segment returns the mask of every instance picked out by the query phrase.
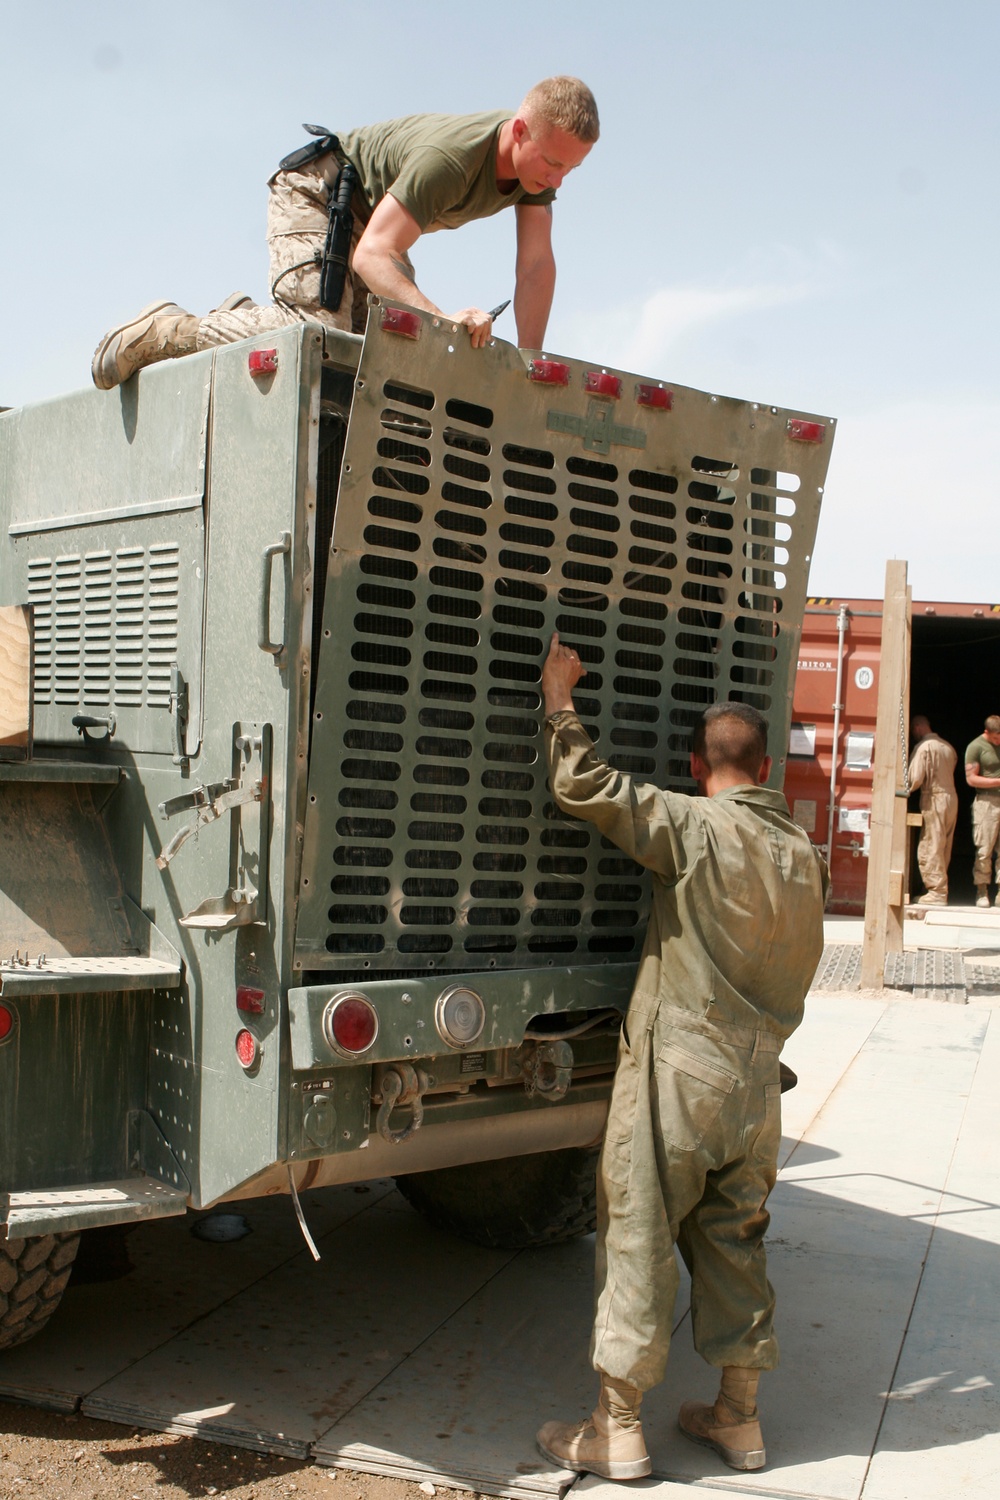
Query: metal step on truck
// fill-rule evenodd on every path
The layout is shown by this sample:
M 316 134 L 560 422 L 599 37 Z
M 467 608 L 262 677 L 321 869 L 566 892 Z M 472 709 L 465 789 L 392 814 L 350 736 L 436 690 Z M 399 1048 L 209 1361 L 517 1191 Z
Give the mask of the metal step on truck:
M 89 390 L 0 414 L 0 1349 L 43 1327 L 65 1287 L 82 1232 L 285 1192 L 387 1177 L 431 1220 L 487 1244 L 523 1247 L 592 1228 L 595 1169 L 623 1014 L 646 927 L 649 876 L 591 828 L 557 811 L 546 783 L 539 682 L 551 630 L 573 644 L 588 669 L 576 701 L 603 754 L 621 770 L 689 791 L 688 742 L 696 715 L 716 699 L 742 698 L 767 715 L 780 785 L 808 569 L 833 431 L 832 421 L 495 343 L 479 352 L 449 323 L 372 298 L 365 338 L 305 326 L 150 367 L 110 394 Z

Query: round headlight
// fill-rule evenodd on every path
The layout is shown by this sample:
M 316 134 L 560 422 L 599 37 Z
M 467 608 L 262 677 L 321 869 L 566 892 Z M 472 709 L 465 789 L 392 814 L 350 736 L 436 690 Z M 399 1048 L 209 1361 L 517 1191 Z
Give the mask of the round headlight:
M 484 1003 L 478 993 L 463 985 L 454 985 L 443 991 L 437 1000 L 435 1008 L 435 1023 L 438 1033 L 445 1042 L 456 1048 L 468 1047 L 478 1040 L 484 1028 L 486 1016 Z
M 333 1050 L 344 1056 L 356 1056 L 368 1051 L 378 1036 L 378 1017 L 374 1007 L 364 995 L 356 992 L 342 992 L 328 1003 L 323 1013 L 322 1028 L 326 1039 Z

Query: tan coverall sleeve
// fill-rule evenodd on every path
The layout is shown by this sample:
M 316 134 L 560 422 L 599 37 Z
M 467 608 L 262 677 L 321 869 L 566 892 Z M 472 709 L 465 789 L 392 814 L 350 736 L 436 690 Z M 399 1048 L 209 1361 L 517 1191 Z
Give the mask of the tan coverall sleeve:
M 909 767 L 909 779 L 911 791 L 921 787 L 924 781 L 926 773 L 926 754 L 922 743 L 917 746 L 912 756 Z
M 669 884 L 678 881 L 700 854 L 704 839 L 691 837 L 700 820 L 692 815 L 693 798 L 671 793 L 617 771 L 601 759 L 577 715 L 567 711 L 552 716 L 546 723 L 546 742 L 551 790 L 559 809 L 594 824 L 609 839 L 639 863 L 662 876 Z

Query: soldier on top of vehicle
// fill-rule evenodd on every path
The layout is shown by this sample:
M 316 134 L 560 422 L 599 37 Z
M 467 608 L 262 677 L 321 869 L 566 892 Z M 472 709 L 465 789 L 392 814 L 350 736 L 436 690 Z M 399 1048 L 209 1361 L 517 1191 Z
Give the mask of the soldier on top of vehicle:
M 270 181 L 267 234 L 272 304 L 263 308 L 236 292 L 205 317 L 195 317 L 170 301 L 151 302 L 135 317 L 107 332 L 91 363 L 94 383 L 110 390 L 146 365 L 308 320 L 342 330 L 363 331 L 369 290 L 466 326 L 474 348 L 483 347 L 492 335 L 492 315 L 475 305 L 447 315 L 419 289 L 408 253 L 422 234 L 457 227 L 514 206 L 517 238 L 514 308 L 519 346 L 538 350 L 543 343 L 555 285 L 555 262 L 551 245 L 552 202 L 566 175 L 582 163 L 600 134 L 598 112 L 591 90 L 577 78 L 559 76 L 545 79 L 530 90 L 515 114 L 502 110 L 462 116 L 435 114 L 404 117 L 335 135 L 318 127 L 307 127 L 317 139 L 284 158 Z

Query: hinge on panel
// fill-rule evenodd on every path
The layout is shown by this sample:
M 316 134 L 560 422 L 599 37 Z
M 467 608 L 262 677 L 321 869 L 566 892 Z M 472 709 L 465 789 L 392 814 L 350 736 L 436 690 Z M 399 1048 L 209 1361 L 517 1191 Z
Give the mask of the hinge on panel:
M 160 815 L 165 818 L 192 810 L 196 816 L 182 826 L 156 859 L 158 869 L 165 869 L 187 840 L 228 814 L 232 815 L 230 827 L 230 881 L 224 895 L 207 898 L 181 919 L 181 925 L 222 930 L 267 921 L 267 873 L 270 826 L 270 777 L 272 738 L 271 725 L 237 724 L 233 731 L 233 775 L 223 780 L 200 786 L 159 804 Z

